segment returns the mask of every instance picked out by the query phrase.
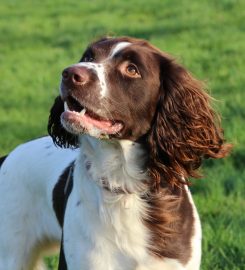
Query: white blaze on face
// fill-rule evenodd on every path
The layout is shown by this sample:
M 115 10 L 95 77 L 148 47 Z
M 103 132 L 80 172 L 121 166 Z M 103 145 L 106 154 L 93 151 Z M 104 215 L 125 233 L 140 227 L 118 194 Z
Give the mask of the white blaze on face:
M 99 82 L 101 90 L 101 95 L 103 98 L 106 94 L 107 90 L 107 86 L 105 76 L 105 68 L 103 63 L 98 63 L 86 62 L 82 62 L 80 63 L 75 64 L 72 66 L 78 66 L 85 67 L 89 69 L 93 69 L 96 73 L 98 77 Z
M 105 75 L 105 68 L 103 64 L 97 64 L 96 69 L 97 74 L 99 81 L 101 89 L 101 96 L 104 97 L 106 96 L 107 91 L 107 87 Z
M 121 42 L 117 44 L 116 44 L 114 48 L 113 48 L 111 53 L 109 57 L 109 58 L 113 58 L 117 53 L 125 48 L 131 44 L 130 42 Z

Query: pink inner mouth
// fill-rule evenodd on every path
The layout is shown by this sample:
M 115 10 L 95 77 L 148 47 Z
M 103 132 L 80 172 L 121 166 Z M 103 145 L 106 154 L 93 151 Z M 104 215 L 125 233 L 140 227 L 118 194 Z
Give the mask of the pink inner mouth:
M 71 109 L 67 107 L 70 105 L 66 106 L 65 110 L 62 115 L 63 120 L 66 121 L 77 128 L 84 128 L 89 131 L 95 128 L 103 134 L 109 134 L 107 135 L 115 134 L 121 131 L 123 127 L 123 124 L 117 121 L 115 121 L 104 119 L 96 115 L 92 112 L 86 110 L 81 110 L 81 112 L 74 111 Z

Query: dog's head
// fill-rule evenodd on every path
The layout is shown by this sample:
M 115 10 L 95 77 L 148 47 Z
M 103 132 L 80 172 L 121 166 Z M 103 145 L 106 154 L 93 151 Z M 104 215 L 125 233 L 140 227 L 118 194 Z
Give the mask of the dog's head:
M 176 62 L 173 58 L 143 40 L 125 37 L 119 38 L 105 38 L 91 44 L 87 49 L 79 62 L 63 70 L 60 91 L 51 110 L 48 127 L 49 133 L 57 145 L 64 147 L 78 147 L 78 137 L 85 132 L 93 136 L 111 139 L 125 139 L 142 142 L 149 151 L 149 162 L 152 174 L 156 180 L 156 185 L 160 185 L 162 177 L 172 183 L 176 183 L 190 176 L 197 176 L 196 169 L 200 166 L 202 159 L 208 157 L 219 158 L 225 156 L 231 146 L 224 144 L 222 131 L 219 124 L 219 120 L 209 103 L 210 98 L 206 92 L 202 90 L 202 83 L 193 78 L 187 70 Z
M 58 124 L 53 122 L 51 116 L 51 134 L 55 124 L 61 125 L 68 132 L 74 135 L 79 135 L 85 132 L 98 137 L 104 136 L 109 137 L 136 140 L 146 133 L 150 128 L 151 123 L 154 116 L 158 100 L 160 88 L 160 67 L 155 50 L 149 44 L 144 41 L 127 38 L 122 38 L 112 39 L 108 38 L 97 41 L 89 46 L 78 63 L 66 68 L 62 73 L 60 96 L 53 107 L 61 106 L 62 113 Z M 62 134 L 55 134 L 59 142 L 64 134 L 62 130 Z

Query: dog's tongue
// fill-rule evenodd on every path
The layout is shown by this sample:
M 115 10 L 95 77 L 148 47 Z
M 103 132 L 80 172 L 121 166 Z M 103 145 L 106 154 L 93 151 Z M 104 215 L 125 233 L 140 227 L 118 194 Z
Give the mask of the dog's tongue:
M 115 134 L 119 132 L 122 128 L 122 124 L 117 122 L 115 123 L 109 120 L 105 120 L 99 119 L 101 120 L 96 119 L 91 116 L 84 110 L 80 113 L 72 111 L 66 111 L 63 113 L 63 117 L 67 120 L 71 122 L 76 125 L 81 126 L 88 130 L 91 130 L 95 128 L 101 131 L 106 134 Z

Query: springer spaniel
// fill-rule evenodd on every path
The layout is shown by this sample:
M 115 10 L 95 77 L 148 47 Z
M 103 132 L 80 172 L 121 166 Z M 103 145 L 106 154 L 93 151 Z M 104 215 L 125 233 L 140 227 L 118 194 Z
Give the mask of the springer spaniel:
M 231 146 L 225 143 L 218 116 L 210 106 L 210 97 L 204 91 L 201 83 L 171 57 L 143 40 L 125 37 L 100 39 L 89 46 L 79 62 L 63 70 L 60 92 L 50 112 L 48 130 L 51 137 L 45 137 L 28 142 L 18 147 L 5 158 L 1 158 L 0 183 L 0 270 L 27 270 L 34 268 L 41 253 L 46 249 L 61 243 L 59 269 L 82 270 L 199 270 L 201 254 L 201 227 L 197 211 L 188 188 L 188 178 L 199 177 L 198 169 L 204 158 L 222 158 L 228 154 Z

